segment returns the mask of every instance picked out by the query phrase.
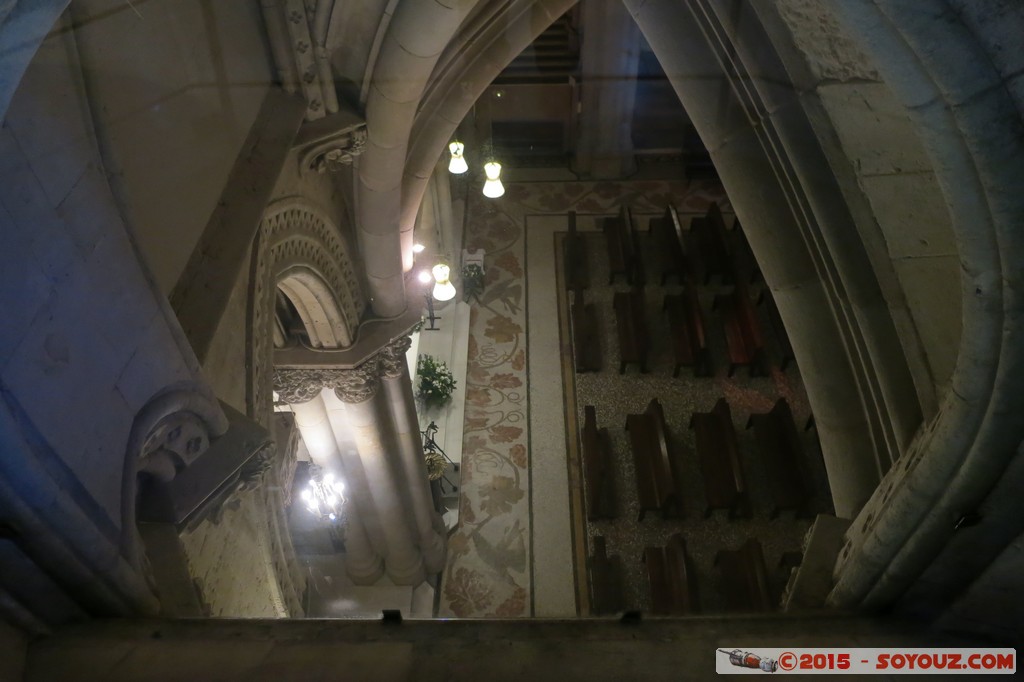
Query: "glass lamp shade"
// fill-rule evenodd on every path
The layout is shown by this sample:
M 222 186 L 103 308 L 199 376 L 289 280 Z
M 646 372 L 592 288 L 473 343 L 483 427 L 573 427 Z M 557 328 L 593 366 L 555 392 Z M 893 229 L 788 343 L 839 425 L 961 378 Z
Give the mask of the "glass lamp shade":
M 502 196 L 505 190 L 500 180 L 501 164 L 493 161 L 484 165 L 485 174 L 487 178 L 483 187 L 483 195 L 489 198 L 497 198 Z
M 460 174 L 465 173 L 468 169 L 468 165 L 463 155 L 464 149 L 464 144 L 458 141 L 453 141 L 449 146 L 451 157 L 448 169 L 452 174 Z
M 450 275 L 450 267 L 444 264 L 438 264 L 432 269 L 432 273 L 436 282 L 432 292 L 433 298 L 439 301 L 447 301 L 453 298 L 456 294 L 456 289 L 449 279 Z

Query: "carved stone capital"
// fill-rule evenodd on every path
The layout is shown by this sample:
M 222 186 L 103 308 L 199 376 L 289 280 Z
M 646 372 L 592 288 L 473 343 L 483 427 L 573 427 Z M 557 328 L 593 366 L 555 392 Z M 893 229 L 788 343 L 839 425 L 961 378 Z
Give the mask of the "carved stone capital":
M 363 402 L 373 397 L 379 389 L 379 383 L 380 369 L 378 356 L 374 356 L 358 367 L 348 370 L 340 370 L 339 375 L 334 387 L 337 397 L 345 403 L 353 404 Z
M 385 378 L 397 378 L 401 376 L 406 367 L 406 354 L 412 343 L 411 338 L 407 336 L 403 336 L 393 341 L 387 345 L 378 354 L 380 364 L 381 376 Z
M 342 370 L 324 369 L 300 369 L 274 368 L 273 387 L 280 401 L 290 404 L 299 404 L 307 402 L 318 396 L 323 388 L 334 386 L 337 373 Z

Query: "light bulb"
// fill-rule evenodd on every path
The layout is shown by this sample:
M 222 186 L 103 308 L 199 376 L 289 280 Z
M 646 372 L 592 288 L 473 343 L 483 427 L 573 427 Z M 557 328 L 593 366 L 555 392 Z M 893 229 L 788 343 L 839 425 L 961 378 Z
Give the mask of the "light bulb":
M 418 278 L 421 283 L 426 284 L 432 281 L 433 278 L 430 272 L 425 269 L 418 274 Z
M 413 252 L 416 253 L 420 253 L 425 249 L 424 245 L 419 243 L 415 243 L 412 248 Z
M 456 140 L 449 144 L 449 149 L 451 154 L 451 158 L 448 169 L 452 174 L 460 174 L 465 173 L 468 169 L 468 165 L 463 156 L 464 148 L 464 144 Z
M 483 195 L 489 198 L 497 198 L 502 196 L 505 190 L 500 180 L 501 164 L 492 160 L 483 167 L 487 178 L 483 187 Z
M 449 279 L 450 275 L 450 267 L 441 262 L 433 267 L 432 273 L 436 283 L 431 294 L 437 301 L 447 301 L 453 298 L 456 294 L 456 289 Z

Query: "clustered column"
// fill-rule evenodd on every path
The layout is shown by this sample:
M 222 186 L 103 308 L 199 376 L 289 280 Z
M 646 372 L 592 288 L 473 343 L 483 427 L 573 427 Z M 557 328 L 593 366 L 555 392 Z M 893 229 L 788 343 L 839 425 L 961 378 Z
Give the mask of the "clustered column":
M 346 417 L 369 483 L 369 492 L 379 519 L 386 546 L 384 558 L 385 570 L 394 583 L 400 585 L 418 585 L 425 577 L 422 555 L 414 543 L 402 494 L 400 463 L 390 441 L 389 420 L 379 418 L 387 413 L 379 403 L 379 357 L 375 356 L 356 368 L 340 372 L 335 394 L 346 406 Z

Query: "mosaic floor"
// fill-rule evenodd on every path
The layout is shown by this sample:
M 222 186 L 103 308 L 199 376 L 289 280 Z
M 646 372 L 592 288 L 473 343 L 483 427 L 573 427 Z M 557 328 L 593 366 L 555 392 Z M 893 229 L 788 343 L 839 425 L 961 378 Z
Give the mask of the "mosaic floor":
M 530 349 L 542 346 L 535 340 L 543 336 L 559 345 L 561 362 L 572 362 L 566 339 L 559 339 L 559 320 L 539 321 L 526 310 L 527 290 L 541 288 L 557 297 L 555 268 L 538 268 L 527 277 L 527 240 L 532 238 L 531 253 L 540 245 L 555 251 L 551 228 L 539 229 L 542 219 L 562 226 L 568 210 L 578 211 L 580 230 L 594 229 L 594 217 L 615 214 L 623 201 L 631 204 L 639 230 L 671 200 L 683 215 L 702 214 L 713 199 L 729 210 L 719 187 L 712 183 L 647 182 L 564 182 L 508 184 L 505 197 L 491 202 L 471 190 L 467 210 L 465 248 L 485 248 L 486 288 L 479 301 L 472 302 L 459 528 L 449 539 L 449 558 L 441 585 L 439 617 L 527 617 L 544 613 L 543 604 L 535 604 L 535 587 L 547 573 L 542 563 L 558 556 L 532 543 L 550 520 L 533 512 L 546 507 L 532 499 L 531 482 L 541 470 L 528 448 L 546 444 L 538 453 L 565 470 L 575 459 L 564 434 L 531 434 L 530 424 L 544 422 L 536 415 L 575 406 L 581 423 L 584 404 L 596 405 L 599 424 L 610 428 L 615 456 L 615 492 L 621 514 L 616 520 L 585 524 L 580 509 L 574 509 L 572 531 L 564 540 L 583 549 L 585 537 L 606 536 L 609 554 L 621 556 L 625 569 L 624 602 L 631 608 L 646 608 L 647 594 L 638 556 L 646 544 L 662 544 L 672 532 L 684 531 L 696 565 L 704 610 L 714 610 L 719 602 L 710 561 L 716 549 L 735 546 L 747 537 L 759 537 L 771 568 L 784 551 L 797 550 L 808 523 L 787 517 L 767 521 L 767 490 L 757 484 L 757 464 L 747 460 L 752 450 L 747 432 L 739 431 L 744 460 L 753 491 L 754 519 L 728 522 L 723 517 L 702 521 L 700 477 L 691 456 L 693 490 L 683 491 L 688 511 L 682 520 L 664 521 L 649 515 L 641 525 L 636 522 L 632 461 L 622 428 L 627 412 L 641 412 L 651 397 L 658 396 L 665 407 L 671 435 L 678 444 L 693 446 L 681 424 L 693 409 L 709 409 L 719 395 L 729 398 L 739 428 L 751 411 L 769 410 L 778 394 L 788 397 L 798 420 L 807 416 L 807 406 L 795 367 L 762 379 L 750 379 L 742 368 L 731 380 L 724 376 L 721 333 L 710 319 L 709 302 L 702 297 L 712 330 L 712 350 L 720 360 L 716 377 L 696 380 L 683 371 L 678 379 L 672 379 L 665 324 L 656 309 L 663 293 L 660 287 L 648 287 L 648 305 L 654 346 L 650 374 L 617 374 L 614 322 L 610 303 L 613 290 L 626 285 L 600 286 L 608 277 L 601 234 L 586 234 L 592 281 L 587 300 L 598 304 L 605 369 L 600 373 L 570 376 L 566 390 L 576 394 L 562 395 L 562 381 L 547 370 L 538 376 L 530 366 L 542 364 L 527 355 L 527 328 L 531 336 Z M 586 587 L 568 571 L 563 598 Z M 568 483 L 556 493 L 570 497 Z M 654 256 L 646 239 L 645 259 Z M 578 472 L 569 471 L 568 480 L 578 481 Z

